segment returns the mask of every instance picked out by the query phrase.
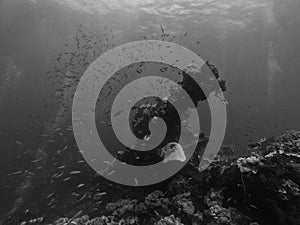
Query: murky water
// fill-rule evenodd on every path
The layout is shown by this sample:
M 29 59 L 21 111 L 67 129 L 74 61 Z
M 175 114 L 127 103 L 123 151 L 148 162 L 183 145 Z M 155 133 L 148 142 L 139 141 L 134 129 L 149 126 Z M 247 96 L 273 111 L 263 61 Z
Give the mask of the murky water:
M 242 153 L 247 149 L 247 145 L 263 136 L 277 135 L 287 129 L 300 129 L 299 85 L 300 81 L 300 15 L 300 2 L 296 0 L 281 1 L 277 0 L 190 0 L 186 1 L 178 0 L 113 0 L 98 1 L 88 0 L 0 0 L 0 7 L 0 179 L 0 214 L 4 216 L 9 212 L 21 211 L 29 205 L 34 205 L 31 194 L 37 184 L 36 177 L 43 177 L 39 185 L 44 188 L 41 194 L 34 200 L 43 202 L 36 205 L 56 211 L 55 200 L 51 201 L 51 196 L 47 198 L 55 188 L 56 183 L 60 178 L 61 189 L 69 179 L 73 185 L 80 185 L 84 175 L 75 176 L 78 168 L 89 171 L 86 164 L 80 160 L 79 153 L 74 150 L 74 159 L 71 151 L 76 148 L 72 132 L 71 121 L 72 99 L 80 77 L 93 60 L 108 50 L 116 46 L 133 41 L 148 39 L 171 41 L 184 46 L 198 54 L 205 60 L 209 60 L 216 65 L 223 79 L 227 80 L 227 90 L 224 94 L 228 103 L 228 122 L 224 144 L 233 145 L 237 152 Z M 156 71 L 149 69 L 148 74 Z M 79 199 L 84 197 L 80 194 Z

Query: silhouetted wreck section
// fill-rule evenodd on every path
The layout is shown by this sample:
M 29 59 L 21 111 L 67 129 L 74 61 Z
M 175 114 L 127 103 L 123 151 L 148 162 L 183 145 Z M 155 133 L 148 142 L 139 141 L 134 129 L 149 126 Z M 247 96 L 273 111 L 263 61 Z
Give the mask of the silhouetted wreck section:
M 226 81 L 222 79 L 221 80 L 220 74 L 216 66 L 207 60 L 206 63 L 206 64 L 212 72 L 214 75 L 220 86 L 220 87 L 223 92 L 226 91 L 227 87 L 226 89 Z
M 182 87 L 188 94 L 191 98 L 196 107 L 200 101 L 204 101 L 207 100 L 207 97 L 197 82 L 190 76 L 187 73 L 183 72 L 183 77 L 182 81 L 178 82 Z M 221 78 L 220 74 L 216 66 L 207 60 L 206 63 L 206 64 L 215 77 L 215 78 L 218 82 L 221 90 L 224 92 L 227 90 L 226 85 L 226 81 L 222 79 Z
M 140 166 L 152 165 L 153 164 L 163 160 L 161 156 L 161 149 L 169 143 L 174 142 L 178 143 L 181 131 L 181 125 L 180 116 L 174 106 L 170 102 L 161 100 L 160 98 L 154 97 L 143 98 L 143 101 L 136 103 L 130 113 L 130 126 L 131 130 L 136 137 L 140 139 L 144 139 L 151 134 L 149 127 L 149 122 L 155 117 L 159 117 L 163 119 L 167 127 L 167 132 L 164 139 L 157 148 L 146 152 L 142 151 L 139 151 L 125 147 L 127 151 L 118 151 L 122 154 L 115 156 L 121 161 L 131 165 Z M 206 101 L 207 97 L 197 82 L 190 75 L 183 71 L 182 76 L 182 80 L 177 83 L 187 92 L 196 107 L 200 103 L 198 102 Z M 207 61 L 206 64 L 215 77 L 219 84 L 222 91 L 226 91 L 226 82 L 220 78 L 220 74 L 215 65 Z M 117 138 L 113 137 L 115 142 L 120 142 Z
M 199 161 L 198 154 L 206 145 L 207 139 L 203 138 L 193 157 L 181 172 L 161 184 L 146 188 L 136 187 L 121 187 L 123 194 L 114 192 L 115 201 L 105 203 L 103 209 L 95 213 L 85 212 L 86 215 L 75 218 L 61 218 L 56 220 L 54 224 L 58 225 L 67 224 L 89 225 L 116 224 L 130 224 L 183 225 L 197 224 L 221 225 L 296 225 L 300 224 L 300 131 L 287 131 L 277 138 L 263 138 L 256 144 L 250 146 L 248 155 L 243 157 L 235 157 L 229 153 L 228 147 L 224 147 L 216 159 L 212 159 L 210 166 L 205 171 L 199 172 L 198 165 Z M 95 204 L 91 200 L 90 204 Z

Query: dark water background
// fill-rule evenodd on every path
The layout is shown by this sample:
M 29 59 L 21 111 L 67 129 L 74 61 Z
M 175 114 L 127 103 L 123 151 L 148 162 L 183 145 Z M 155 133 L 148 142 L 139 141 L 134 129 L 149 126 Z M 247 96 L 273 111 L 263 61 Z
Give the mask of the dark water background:
M 161 39 L 162 32 L 168 32 L 175 42 L 189 48 L 215 64 L 228 84 L 228 90 L 225 94 L 228 104 L 228 124 L 224 144 L 232 145 L 241 154 L 246 151 L 248 142 L 258 141 L 261 137 L 277 135 L 288 129 L 300 129 L 300 92 L 299 88 L 300 82 L 300 1 L 296 0 L 225 0 L 173 1 L 133 0 L 107 1 L 77 0 L 0 0 L 0 177 L 1 181 L 0 200 L 0 214 L 4 215 L 13 207 L 16 197 L 15 189 L 21 180 L 9 186 L 8 174 L 14 171 L 18 157 L 28 151 L 34 153 L 45 142 L 40 134 L 53 132 L 49 120 L 55 128 L 69 125 L 71 97 L 70 90 L 63 90 L 65 98 L 59 99 L 50 97 L 58 86 L 53 84 L 55 80 L 47 78 L 47 72 L 56 65 L 55 59 L 61 52 L 69 50 L 68 46 L 74 44 L 74 35 L 78 34 L 78 28 L 99 35 L 104 44 L 98 54 L 121 44 L 144 39 Z M 73 84 L 67 80 L 63 80 L 63 84 Z

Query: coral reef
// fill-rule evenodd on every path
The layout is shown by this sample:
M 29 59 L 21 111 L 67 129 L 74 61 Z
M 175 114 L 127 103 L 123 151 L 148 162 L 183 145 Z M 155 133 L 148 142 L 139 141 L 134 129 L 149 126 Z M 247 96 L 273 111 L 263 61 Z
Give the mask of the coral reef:
M 123 190 L 127 188 L 129 192 L 124 192 L 117 196 L 115 202 L 108 198 L 103 202 L 105 206 L 97 211 L 96 216 L 86 216 L 90 213 L 84 210 L 71 218 L 56 218 L 55 222 L 49 220 L 49 224 L 60 225 L 72 224 L 77 225 L 117 225 L 141 224 L 146 225 L 150 224 L 161 225 L 249 225 L 300 225 L 300 132 L 294 131 L 287 131 L 277 138 L 263 138 L 257 143 L 249 145 L 248 154 L 242 157 L 233 157 L 226 146 L 224 155 L 213 160 L 210 166 L 204 171 L 198 172 L 197 161 L 199 152 L 198 150 L 188 164 L 176 175 L 161 184 L 142 189 L 142 195 L 139 191 L 136 198 L 129 197 L 134 190 L 127 187 L 117 187 Z M 206 147 L 204 140 L 199 148 Z

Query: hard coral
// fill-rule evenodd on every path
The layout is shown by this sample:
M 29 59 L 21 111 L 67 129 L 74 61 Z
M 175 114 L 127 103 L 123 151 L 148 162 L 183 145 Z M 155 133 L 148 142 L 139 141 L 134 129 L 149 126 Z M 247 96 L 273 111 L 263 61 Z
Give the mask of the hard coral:
M 172 216 L 165 217 L 161 219 L 156 223 L 154 224 L 157 225 L 184 225 L 179 218 L 175 218 L 175 216 L 174 215 L 170 215 Z
M 231 215 L 230 210 L 223 207 L 219 205 L 214 205 L 210 207 L 207 214 L 208 214 L 211 219 L 218 224 L 226 225 L 231 224 Z
M 122 199 L 114 203 L 110 203 L 106 205 L 106 211 L 114 216 L 122 217 L 126 213 L 135 211 L 134 210 L 134 208 L 137 203 L 137 200 L 134 199 L 134 200 L 125 199 L 125 200 Z
M 159 211 L 168 211 L 168 208 L 170 203 L 168 198 L 160 191 L 156 191 L 146 196 L 144 203 L 146 206 L 148 210 L 156 210 L 156 212 Z
M 209 207 L 220 204 L 222 204 L 223 199 L 222 192 L 221 190 L 217 191 L 216 191 L 212 189 L 206 194 L 208 195 L 204 196 L 204 203 Z
M 237 164 L 239 168 L 241 173 L 248 172 L 257 173 L 257 166 L 259 165 L 260 161 L 260 157 L 258 156 L 252 156 L 245 158 L 241 157 L 237 160 Z
M 186 193 L 185 193 L 178 195 L 173 198 L 174 203 L 178 206 L 178 212 L 180 213 L 181 211 L 189 215 L 193 215 L 195 208 L 192 201 L 190 197 L 191 194 L 188 192 Z

